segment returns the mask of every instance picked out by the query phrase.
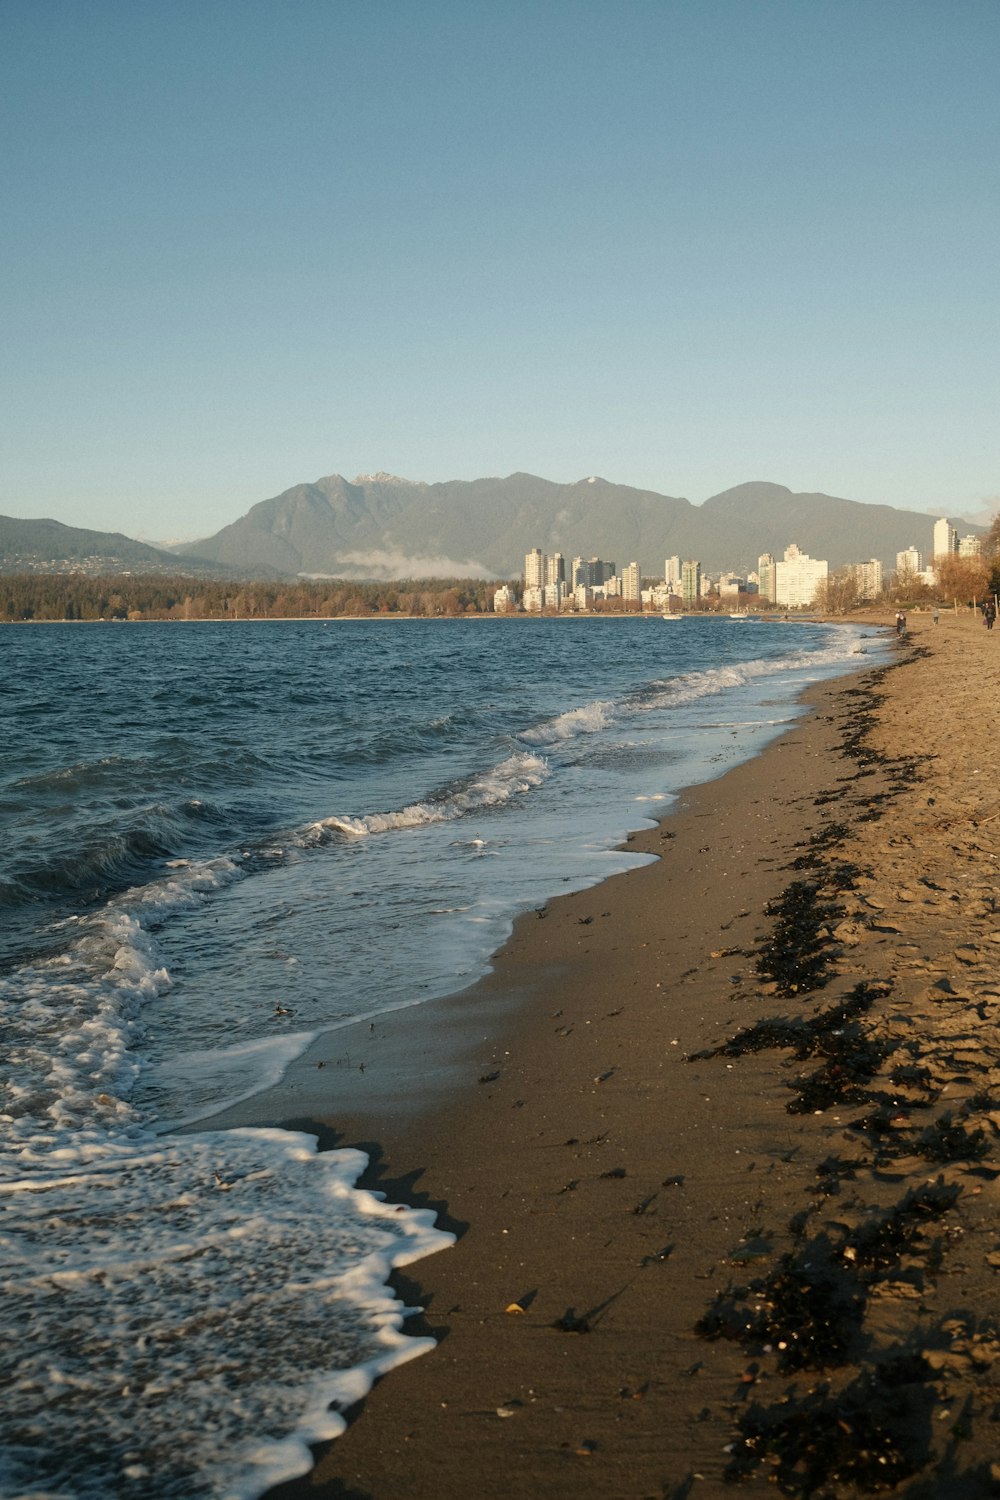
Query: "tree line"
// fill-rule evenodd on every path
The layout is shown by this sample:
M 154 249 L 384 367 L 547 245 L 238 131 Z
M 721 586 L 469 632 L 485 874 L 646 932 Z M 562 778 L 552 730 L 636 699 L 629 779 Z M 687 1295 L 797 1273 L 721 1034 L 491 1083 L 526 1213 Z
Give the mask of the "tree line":
M 202 581 L 183 576 L 163 577 L 88 576 L 81 574 L 23 574 L 0 576 L 0 621 L 51 621 L 236 619 L 368 617 L 382 615 L 451 616 L 491 612 L 497 581 L 444 579 L 386 582 L 347 582 L 339 580 L 308 580 L 262 582 Z

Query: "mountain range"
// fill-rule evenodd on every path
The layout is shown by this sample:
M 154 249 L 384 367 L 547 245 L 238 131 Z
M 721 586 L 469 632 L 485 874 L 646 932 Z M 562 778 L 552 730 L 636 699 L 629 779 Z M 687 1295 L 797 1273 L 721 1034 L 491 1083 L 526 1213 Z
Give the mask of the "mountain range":
M 350 481 L 337 474 L 292 488 L 253 507 L 245 516 L 206 540 L 176 550 L 181 555 L 246 570 L 266 566 L 282 573 L 377 579 L 431 576 L 519 577 L 527 550 L 602 557 L 620 564 L 637 559 L 644 573 L 660 574 L 666 556 L 697 557 L 706 570 L 753 568 L 763 551 L 781 557 L 789 542 L 835 566 L 876 557 L 892 569 L 897 552 L 911 545 L 927 556 L 931 553 L 934 516 L 815 493 L 797 494 L 778 484 L 753 481 L 725 491 L 696 506 L 685 499 L 619 485 L 594 476 L 567 485 L 526 474 L 426 485 L 379 472 Z
M 0 516 L 0 570 L 143 572 L 187 572 L 242 577 L 311 576 L 377 580 L 430 577 L 519 577 L 525 553 L 533 547 L 624 563 L 637 559 L 644 575 L 660 575 L 666 557 L 698 558 L 707 571 L 752 569 L 763 551 L 781 557 L 789 543 L 835 567 L 876 557 L 892 570 L 897 552 L 912 545 L 929 557 L 935 517 L 922 512 L 857 502 L 820 493 L 794 493 L 782 485 L 760 481 L 742 484 L 695 505 L 686 499 L 616 484 L 595 476 L 564 485 L 528 474 L 428 484 L 377 472 L 348 480 L 338 474 L 300 484 L 253 506 L 244 516 L 204 540 L 167 549 L 48 521 L 18 521 Z M 984 529 L 963 521 L 961 531 L 979 533 Z

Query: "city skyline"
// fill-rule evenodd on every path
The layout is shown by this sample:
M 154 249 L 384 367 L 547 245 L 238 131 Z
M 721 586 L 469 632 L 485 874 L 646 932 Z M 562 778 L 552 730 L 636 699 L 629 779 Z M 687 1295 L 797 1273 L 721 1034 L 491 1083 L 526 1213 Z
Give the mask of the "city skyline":
M 635 559 L 618 571 L 616 561 L 576 555 L 567 570 L 563 551 L 546 554 L 537 546 L 525 553 L 521 600 L 507 584 L 494 594 L 494 608 L 506 610 L 521 607 L 531 611 L 565 607 L 588 608 L 596 598 L 618 598 L 660 608 L 667 598 L 681 598 L 687 605 L 716 592 L 719 596 L 759 595 L 763 601 L 787 607 L 809 606 L 829 581 L 852 577 L 861 599 L 878 599 L 888 579 L 883 560 L 873 557 L 831 569 L 827 559 L 814 558 L 790 541 L 779 558 L 767 550 L 758 555 L 756 568 L 739 570 L 725 568 L 705 570 L 698 558 L 665 557 L 662 581 L 657 574 L 645 573 Z M 982 538 L 971 534 L 963 537 L 944 517 L 934 525 L 932 551 L 927 559 L 912 544 L 895 552 L 895 579 L 935 585 L 935 562 L 949 556 L 976 558 L 982 553 Z

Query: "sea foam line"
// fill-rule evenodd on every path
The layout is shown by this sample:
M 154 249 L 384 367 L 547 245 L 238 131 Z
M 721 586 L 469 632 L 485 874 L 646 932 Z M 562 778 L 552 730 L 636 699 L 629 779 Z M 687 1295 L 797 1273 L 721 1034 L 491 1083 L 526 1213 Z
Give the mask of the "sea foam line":
M 136 1500 L 179 1500 L 197 1496 L 247 1500 L 312 1466 L 308 1444 L 339 1435 L 345 1425 L 341 1409 L 364 1394 L 378 1374 L 434 1345 L 401 1332 L 405 1311 L 385 1285 L 391 1270 L 453 1243 L 428 1210 L 399 1209 L 354 1186 L 368 1159 L 358 1151 L 318 1152 L 313 1137 L 279 1130 L 246 1129 L 153 1141 L 84 1143 L 76 1173 L 69 1141 L 60 1154 L 59 1171 L 8 1184 L 25 1202 L 17 1257 L 7 1251 L 0 1317 L 23 1332 L 0 1356 L 5 1395 L 0 1422 L 0 1495 L 48 1494 L 92 1500 L 112 1494 Z M 113 1168 L 115 1192 L 94 1194 L 91 1174 L 105 1165 Z M 37 1446 L 25 1438 L 32 1427 L 40 1429 Z
M 358 837 L 456 820 L 469 813 L 502 805 L 542 784 L 551 773 L 545 759 L 535 754 L 517 753 L 487 771 L 471 777 L 432 799 L 411 804 L 399 810 L 361 815 L 333 814 L 307 826 L 300 835 L 305 843 L 319 841 L 332 830 Z

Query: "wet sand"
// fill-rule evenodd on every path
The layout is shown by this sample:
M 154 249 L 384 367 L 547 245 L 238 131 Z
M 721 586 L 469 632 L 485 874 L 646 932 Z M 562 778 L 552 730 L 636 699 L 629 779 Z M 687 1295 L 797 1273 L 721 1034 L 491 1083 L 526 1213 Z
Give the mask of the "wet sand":
M 1000 697 L 1000 640 L 969 617 L 944 615 L 939 626 L 918 615 L 894 665 L 812 689 L 813 712 L 759 757 L 689 794 L 663 824 L 631 840 L 657 861 L 521 918 L 489 977 L 457 997 L 325 1038 L 278 1088 L 228 1118 L 313 1125 L 328 1144 L 363 1145 L 373 1160 L 364 1182 L 396 1200 L 433 1207 L 459 1240 L 396 1280 L 403 1302 L 425 1309 L 410 1326 L 438 1337 L 438 1348 L 381 1381 L 308 1476 L 270 1491 L 271 1500 L 437 1500 L 441 1497 L 673 1497 L 731 1493 L 726 1477 L 773 1478 L 784 1493 L 847 1496 L 895 1485 L 897 1495 L 974 1497 L 1000 1493 L 1000 1343 L 998 1165 L 1000 1118 L 1000 926 L 996 866 L 1000 784 L 990 762 Z

